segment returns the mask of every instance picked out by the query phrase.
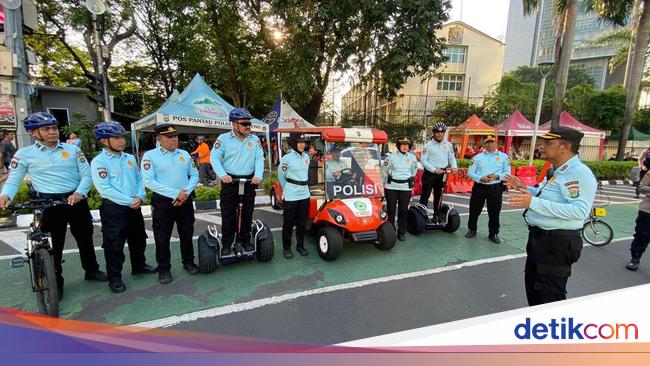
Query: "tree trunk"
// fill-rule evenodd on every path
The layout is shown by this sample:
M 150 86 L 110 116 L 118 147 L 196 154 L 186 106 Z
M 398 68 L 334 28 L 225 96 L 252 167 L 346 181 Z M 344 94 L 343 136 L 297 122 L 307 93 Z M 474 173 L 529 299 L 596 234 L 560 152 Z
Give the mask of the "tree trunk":
M 578 0 L 568 0 L 565 12 L 564 27 L 558 65 L 553 105 L 552 120 L 552 127 L 559 127 L 559 118 L 562 111 L 566 89 L 575 32 L 575 27 L 577 14 Z
M 320 91 L 316 91 L 311 97 L 308 103 L 303 109 L 300 114 L 306 121 L 314 122 L 317 118 L 323 101 L 324 92 Z
M 642 12 L 638 22 L 637 32 L 635 38 L 634 50 L 629 81 L 629 86 L 627 89 L 626 107 L 624 117 L 624 122 L 619 141 L 616 158 L 618 160 L 622 160 L 624 156 L 626 145 L 634 115 L 638 108 L 640 87 L 642 79 L 645 60 L 645 54 L 650 36 L 650 0 L 644 0 Z
M 628 55 L 627 55 L 623 85 L 627 90 L 629 87 L 630 76 L 631 68 L 631 64 L 633 56 L 634 46 L 636 31 L 638 27 L 639 16 L 639 12 L 642 0 L 636 0 L 634 5 L 632 23 L 631 29 L 632 31 L 630 42 L 628 48 Z

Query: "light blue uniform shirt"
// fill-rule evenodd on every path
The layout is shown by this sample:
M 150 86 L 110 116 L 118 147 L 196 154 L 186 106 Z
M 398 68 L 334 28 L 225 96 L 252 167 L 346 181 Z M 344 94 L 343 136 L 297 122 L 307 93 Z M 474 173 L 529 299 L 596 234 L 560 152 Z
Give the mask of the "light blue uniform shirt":
M 80 193 L 87 196 L 92 183 L 90 167 L 81 150 L 74 145 L 62 143 L 51 149 L 40 143 L 36 143 L 18 150 L 11 161 L 9 175 L 0 195 L 6 195 L 12 200 L 23 180 L 25 174 L 29 174 L 34 188 L 39 193 L 59 194 L 71 192 Z
M 198 172 L 188 152 L 181 149 L 177 149 L 173 151 L 164 150 L 161 146 L 149 151 L 143 155 L 141 167 L 142 178 L 145 186 L 154 192 L 174 200 L 179 194 L 182 188 L 189 194 L 194 190 L 199 180 Z
M 261 179 L 263 178 L 264 166 L 264 154 L 258 137 L 251 134 L 242 141 L 231 131 L 220 135 L 215 142 L 211 151 L 210 158 L 211 163 L 218 177 L 222 177 L 228 175 L 246 176 L 252 174 Z
M 338 178 L 332 174 L 349 168 L 347 164 L 342 160 L 329 159 L 325 161 L 325 165 L 326 181 L 331 182 L 335 181 Z
M 576 155 L 555 171 L 553 177 L 547 182 L 546 177 L 542 182 L 539 188 L 529 187 L 529 191 L 535 196 L 541 188 L 541 195 L 532 198 L 526 217 L 529 224 L 543 229 L 550 230 L 558 229 L 573 230 L 581 229 L 585 221 L 589 216 L 595 197 L 597 186 L 597 182 L 591 170 L 581 162 L 578 156 Z
M 126 153 L 112 154 L 105 149 L 91 161 L 91 171 L 93 182 L 97 190 L 102 197 L 120 205 L 128 206 L 134 203 L 138 197 L 144 201 L 146 197 L 144 186 L 136 159 L 133 155 Z
M 421 158 L 421 163 L 427 171 L 434 173 L 436 169 L 444 169 L 450 166 L 453 168 L 457 168 L 457 164 L 452 144 L 444 139 L 440 143 L 432 139 L 424 146 Z
M 308 181 L 309 155 L 305 153 L 299 154 L 296 151 L 293 150 L 282 157 L 278 170 L 278 179 L 283 189 L 283 199 L 287 201 L 297 201 L 311 197 L 308 185 L 299 185 L 288 182 L 286 178 L 298 181 Z
M 484 151 L 474 156 L 471 161 L 470 166 L 468 170 L 468 174 L 475 182 L 483 184 L 496 184 L 503 181 L 504 176 L 511 173 L 510 162 L 509 158 L 506 154 L 497 150 L 493 153 Z M 500 179 L 485 183 L 480 182 L 481 177 L 497 173 Z
M 385 158 L 382 171 L 383 171 L 384 182 L 388 182 L 387 178 L 390 173 L 392 179 L 405 180 L 415 176 L 417 171 L 417 159 L 412 153 L 408 152 L 404 154 L 400 152 L 392 152 Z M 400 183 L 392 182 L 385 184 L 385 188 L 388 189 L 404 191 L 411 191 L 407 183 Z

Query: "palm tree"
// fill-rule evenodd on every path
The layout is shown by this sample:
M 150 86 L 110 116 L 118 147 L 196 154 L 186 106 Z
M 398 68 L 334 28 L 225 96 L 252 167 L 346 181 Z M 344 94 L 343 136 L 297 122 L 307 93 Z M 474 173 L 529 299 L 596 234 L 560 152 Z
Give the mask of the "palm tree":
M 634 115 L 638 109 L 639 95 L 643 74 L 646 55 L 650 38 L 650 0 L 585 0 L 586 9 L 595 11 L 604 20 L 622 26 L 630 16 L 634 17 L 632 31 L 633 37 L 628 54 L 628 67 L 626 71 L 626 85 L 627 89 L 626 108 L 624 116 L 624 122 L 619 142 L 616 157 L 618 161 L 623 159 L 626 145 Z
M 573 46 L 572 46 L 575 34 L 575 27 L 578 5 L 578 0 L 554 0 L 556 13 L 556 25 L 555 62 L 557 69 L 552 117 L 552 127 L 557 127 L 559 124 L 559 117 L 562 112 Z M 529 14 L 540 9 L 544 0 L 522 0 L 524 7 L 524 14 Z
M 592 41 L 588 42 L 589 45 L 594 46 L 610 46 L 612 45 L 619 46 L 619 48 L 609 62 L 610 73 L 614 72 L 616 68 L 626 63 L 628 59 L 631 61 L 631 57 L 628 58 L 628 54 L 630 49 L 630 44 L 633 40 L 632 28 L 618 28 L 616 29 L 609 30 L 602 34 Z

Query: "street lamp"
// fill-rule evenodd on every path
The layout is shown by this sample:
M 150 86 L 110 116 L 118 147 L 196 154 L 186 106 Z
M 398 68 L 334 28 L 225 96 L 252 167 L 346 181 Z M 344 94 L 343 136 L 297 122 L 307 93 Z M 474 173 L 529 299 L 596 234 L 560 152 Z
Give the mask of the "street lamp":
M 97 62 L 97 72 L 101 77 L 104 101 L 103 114 L 104 120 L 107 121 L 111 120 L 110 109 L 110 100 L 108 92 L 107 74 L 103 69 L 103 63 L 102 50 L 97 23 L 97 15 L 103 14 L 107 9 L 103 0 L 85 0 L 85 6 L 91 14 L 93 32 Z
M 530 150 L 528 166 L 532 166 L 538 130 L 542 104 L 543 102 L 546 79 L 552 70 L 553 62 L 543 62 L 538 64 L 539 72 L 542 77 L 541 79 L 539 92 L 537 104 L 535 120 L 533 134 L 531 142 Z M 544 68 L 548 67 L 545 73 Z

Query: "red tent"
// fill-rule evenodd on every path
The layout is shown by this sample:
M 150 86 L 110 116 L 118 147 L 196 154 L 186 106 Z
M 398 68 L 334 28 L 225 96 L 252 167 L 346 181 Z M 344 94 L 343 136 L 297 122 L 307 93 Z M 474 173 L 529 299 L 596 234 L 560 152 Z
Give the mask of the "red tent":
M 450 135 L 462 135 L 461 147 L 458 151 L 458 156 L 462 157 L 465 150 L 467 146 L 470 135 L 482 135 L 495 134 L 496 131 L 495 128 L 489 125 L 482 121 L 479 117 L 474 114 L 468 118 L 465 122 L 455 127 L 450 130 Z
M 602 159 L 602 156 L 605 142 L 606 132 L 586 125 L 580 122 L 568 113 L 569 112 L 563 111 L 560 116 L 560 126 L 570 127 L 580 131 L 584 133 L 586 137 L 594 137 L 600 139 L 598 159 Z M 549 131 L 551 126 L 551 120 L 538 127 L 540 131 Z
M 509 154 L 512 143 L 513 137 L 526 136 L 532 136 L 534 131 L 534 124 L 527 120 L 521 113 L 519 109 L 516 109 L 509 117 L 496 126 L 497 134 L 505 137 L 504 148 L 504 153 Z

